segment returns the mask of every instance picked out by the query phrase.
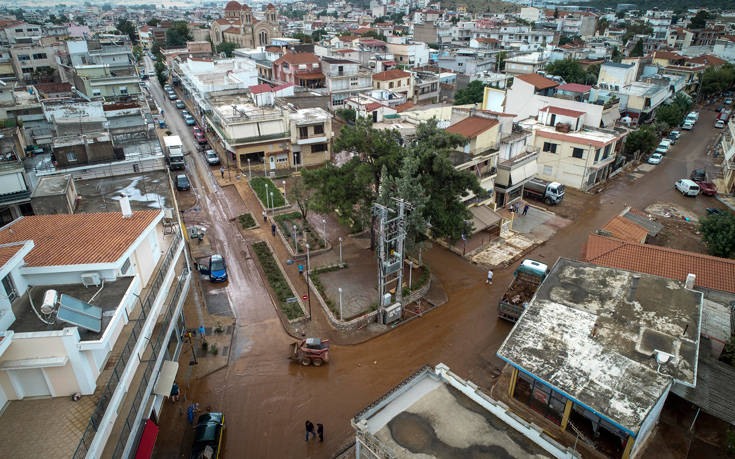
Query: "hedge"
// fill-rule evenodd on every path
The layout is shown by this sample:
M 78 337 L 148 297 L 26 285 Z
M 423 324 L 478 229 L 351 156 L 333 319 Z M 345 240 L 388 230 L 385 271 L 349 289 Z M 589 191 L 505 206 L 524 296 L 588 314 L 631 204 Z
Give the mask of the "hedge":
M 261 241 L 253 244 L 252 246 L 269 283 L 275 293 L 281 308 L 289 320 L 295 319 L 303 316 L 303 312 L 297 302 L 288 303 L 286 300 L 295 296 L 274 258 L 270 249 L 266 243 Z

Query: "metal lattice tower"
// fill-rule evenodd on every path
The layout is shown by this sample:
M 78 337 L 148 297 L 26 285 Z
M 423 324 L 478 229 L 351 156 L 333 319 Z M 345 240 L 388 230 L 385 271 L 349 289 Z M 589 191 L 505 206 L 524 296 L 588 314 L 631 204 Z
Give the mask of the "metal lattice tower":
M 402 280 L 403 276 L 404 242 L 406 234 L 405 227 L 405 215 L 406 207 L 411 205 L 401 199 L 394 199 L 398 207 L 397 211 L 381 204 L 375 203 L 373 211 L 378 218 L 378 303 L 382 309 L 384 295 L 390 289 L 390 285 L 395 282 L 395 301 L 399 303 L 402 301 Z M 390 214 L 397 214 L 394 218 L 390 218 Z

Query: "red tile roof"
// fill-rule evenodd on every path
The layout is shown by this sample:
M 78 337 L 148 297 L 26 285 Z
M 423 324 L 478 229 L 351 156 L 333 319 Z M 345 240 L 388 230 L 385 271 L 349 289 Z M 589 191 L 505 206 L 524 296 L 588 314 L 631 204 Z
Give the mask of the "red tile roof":
M 566 83 L 568 84 L 561 85 L 556 89 L 561 90 L 572 92 L 583 93 L 589 92 L 592 88 L 592 86 L 573 83 Z
M 499 124 L 499 120 L 480 117 L 469 117 L 448 127 L 445 131 L 461 135 L 468 138 L 473 138 L 486 131 L 494 126 Z
M 411 74 L 402 70 L 398 69 L 393 69 L 374 74 L 371 78 L 375 81 L 388 81 L 403 78 L 407 78 L 411 76 Z
M 23 243 L 18 243 L 18 244 L 2 246 L 0 248 L 0 267 L 4 266 L 22 247 L 23 249 Z
M 514 77 L 532 85 L 537 89 L 541 90 L 558 86 L 558 83 L 541 75 L 534 73 L 526 74 L 518 75 Z
M 311 73 L 299 73 L 295 74 L 295 79 L 307 80 L 324 79 L 325 77 L 323 73 L 319 72 L 313 72 Z
M 273 63 L 276 64 L 280 64 L 284 62 L 294 65 L 313 63 L 318 63 L 319 61 L 318 57 L 313 53 L 287 53 L 282 56 Z
M 224 9 L 226 11 L 236 10 L 240 10 L 242 7 L 242 5 L 236 1 L 235 2 L 234 0 L 227 3 Z
M 547 111 L 550 113 L 565 116 L 576 118 L 583 116 L 586 112 L 582 112 L 564 108 L 552 106 L 548 106 L 539 110 L 540 112 Z
M 688 59 L 689 63 L 701 64 L 719 67 L 728 62 L 715 56 L 711 55 L 703 55 Z
M 619 216 L 615 216 L 604 226 L 600 229 L 611 234 L 612 237 L 623 240 L 633 242 L 644 242 L 648 232 L 646 229 L 626 218 Z
M 655 51 L 653 54 L 653 58 L 656 58 L 670 60 L 679 60 L 684 59 L 684 57 L 676 53 L 671 52 L 667 51 Z
M 279 91 L 295 85 L 292 83 L 286 83 L 284 84 L 275 86 L 273 89 L 274 92 L 278 92 Z
M 597 235 L 590 235 L 582 254 L 583 261 L 610 267 L 655 275 L 685 282 L 688 273 L 696 274 L 695 286 L 735 293 L 735 260 L 715 257 L 696 253 L 645 244 L 634 243 Z
M 64 214 L 25 216 L 5 226 L 0 232 L 0 244 L 32 240 L 35 246 L 25 258 L 27 265 L 31 267 L 86 264 L 115 262 L 122 256 L 149 225 L 163 215 L 160 210 L 134 212 L 130 218 L 123 218 L 121 212 L 78 214 Z
M 398 113 L 402 112 L 411 108 L 415 106 L 415 105 L 412 101 L 408 101 L 404 103 L 396 106 L 395 108 Z
M 490 38 L 477 38 L 476 41 L 480 43 L 488 43 L 493 44 L 498 43 L 500 42 L 496 39 Z
M 266 84 L 260 84 L 258 85 L 250 86 L 249 89 L 252 94 L 259 94 L 267 92 L 272 92 L 275 90 L 270 85 Z
M 339 41 L 344 42 L 351 42 L 359 38 L 357 35 L 348 35 L 344 36 L 340 36 L 338 37 Z

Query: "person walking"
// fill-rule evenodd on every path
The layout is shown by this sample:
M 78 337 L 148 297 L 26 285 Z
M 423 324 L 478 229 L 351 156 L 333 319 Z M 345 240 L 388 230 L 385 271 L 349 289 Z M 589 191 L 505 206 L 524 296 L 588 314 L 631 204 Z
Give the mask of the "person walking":
M 491 285 L 492 284 L 493 274 L 492 270 L 488 270 L 487 278 L 486 283 Z
M 265 222 L 267 222 L 267 212 L 265 210 L 262 213 L 264 223 Z
M 312 436 L 316 437 L 316 435 L 314 431 L 314 425 L 308 420 L 307 419 L 305 423 L 306 435 L 306 439 L 304 440 L 308 441 L 309 439 L 309 434 L 314 435 Z
M 180 390 L 178 384 L 174 382 L 170 393 L 170 397 L 172 401 L 172 402 L 176 402 L 179 400 L 180 394 Z
M 320 442 L 323 442 L 323 436 L 324 432 L 323 428 L 323 424 L 319 423 L 317 425 L 317 432 L 319 439 Z
M 223 177 L 224 179 L 224 175 L 225 171 L 224 167 L 221 167 L 220 170 L 222 179 Z
M 523 209 L 522 215 L 525 216 L 526 216 L 530 206 L 528 205 L 530 204 L 525 204 L 524 208 Z
M 276 233 L 276 226 L 274 222 L 272 222 L 271 225 L 272 236 L 275 237 Z

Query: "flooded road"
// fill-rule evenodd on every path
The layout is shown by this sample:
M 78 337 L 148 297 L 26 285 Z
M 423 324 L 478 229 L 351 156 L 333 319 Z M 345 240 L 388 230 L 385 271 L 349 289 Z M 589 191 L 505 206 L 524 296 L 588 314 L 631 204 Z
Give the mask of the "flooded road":
M 512 326 L 496 317 L 496 305 L 511 279 L 513 267 L 496 272 L 493 286 L 485 285 L 486 272 L 441 248 L 432 248 L 423 257 L 448 294 L 448 302 L 438 309 L 368 342 L 353 346 L 331 346 L 330 363 L 321 367 L 303 367 L 287 360 L 287 345 L 292 340 L 284 331 L 246 245 L 246 241 L 232 220 L 244 210 L 237 194 L 219 187 L 194 145 L 190 130 L 163 95 L 156 82 L 150 81 L 156 98 L 165 108 L 170 129 L 180 135 L 191 154 L 187 157 L 188 171 L 199 195 L 201 210 L 183 213 L 185 220 L 207 226 L 213 249 L 222 253 L 228 261 L 230 279 L 225 288 L 237 321 L 230 366 L 193 383 L 193 398 L 203 406 L 226 412 L 227 426 L 223 444 L 225 457 L 274 458 L 331 457 L 353 440 L 353 432 L 348 421 L 353 415 L 425 364 L 445 363 L 457 373 L 484 388 L 489 387 L 502 363 L 494 354 Z M 636 181 L 621 176 L 603 192 L 588 198 L 580 217 L 527 256 L 552 264 L 560 256 L 578 258 L 587 235 L 629 205 L 641 208 L 658 201 L 674 202 L 702 214 L 705 207 L 720 207 L 712 198 L 684 198 L 673 190 L 673 180 L 687 176 L 693 167 L 703 165 L 706 143 L 712 135 L 713 112 L 702 112 L 696 131 L 685 133 L 660 166 Z M 189 444 L 182 444 L 180 430 L 162 428 L 154 457 L 173 458 L 188 454 Z M 325 443 L 305 442 L 303 428 L 305 419 L 325 425 Z M 260 215 L 260 209 L 247 209 L 255 215 Z M 323 313 L 317 306 L 315 316 Z

